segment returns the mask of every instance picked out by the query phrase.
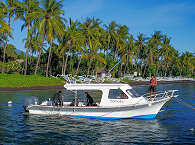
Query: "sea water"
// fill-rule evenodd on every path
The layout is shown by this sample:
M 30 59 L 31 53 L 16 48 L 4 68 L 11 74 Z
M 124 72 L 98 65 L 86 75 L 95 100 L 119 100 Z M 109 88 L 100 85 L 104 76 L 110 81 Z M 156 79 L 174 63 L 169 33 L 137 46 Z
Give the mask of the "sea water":
M 195 83 L 188 83 L 184 84 L 168 84 L 158 85 L 158 90 L 177 89 L 179 90 L 179 94 L 178 98 L 189 105 L 179 103 L 175 98 L 165 104 L 157 116 L 157 118 L 152 120 L 139 120 L 135 119 L 117 120 L 107 120 L 105 121 L 101 120 L 77 118 L 73 118 L 61 116 L 30 115 L 23 115 L 24 110 L 23 106 L 26 100 L 35 96 L 51 98 L 56 92 L 56 90 L 45 91 L 27 91 L 5 92 L 0 92 L 0 144 L 8 145 L 13 144 L 25 145 L 52 144 L 56 145 L 59 144 L 103 144 L 107 145 L 112 144 L 116 145 L 121 144 L 195 144 L 195 110 L 191 109 L 195 106 Z M 142 94 L 148 91 L 148 86 L 136 86 L 135 90 Z M 8 101 L 12 101 L 12 105 L 8 105 Z

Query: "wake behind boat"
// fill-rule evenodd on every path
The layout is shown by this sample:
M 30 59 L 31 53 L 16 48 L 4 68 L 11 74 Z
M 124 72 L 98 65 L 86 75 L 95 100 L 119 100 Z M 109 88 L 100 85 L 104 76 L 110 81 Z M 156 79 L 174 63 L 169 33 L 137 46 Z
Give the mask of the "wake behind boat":
M 147 94 L 140 96 L 134 91 L 130 85 L 126 84 L 65 84 L 64 86 L 66 90 L 73 91 L 75 94 L 74 102 L 63 102 L 63 106 L 53 106 L 51 101 L 47 101 L 43 102 L 39 105 L 38 104 L 25 106 L 25 111 L 31 114 L 51 114 L 69 116 L 74 117 L 78 117 L 96 119 L 120 119 L 133 118 L 148 119 L 154 119 L 164 104 L 168 101 L 173 97 L 178 97 L 174 93 L 178 90 L 168 90 L 164 92 L 157 92 L 155 98 L 151 102 L 149 99 L 149 94 Z M 87 106 L 82 102 L 78 101 L 78 91 L 88 91 L 90 90 L 97 90 L 102 92 L 102 95 L 98 97 L 100 97 L 100 102 L 96 102 L 91 106 Z

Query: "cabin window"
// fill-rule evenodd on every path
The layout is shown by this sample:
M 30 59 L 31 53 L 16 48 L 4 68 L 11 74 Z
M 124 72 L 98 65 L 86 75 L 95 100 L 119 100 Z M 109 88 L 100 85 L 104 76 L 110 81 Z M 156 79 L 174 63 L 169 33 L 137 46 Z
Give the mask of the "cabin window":
M 128 99 L 128 96 L 120 89 L 110 89 L 108 97 L 108 99 Z
M 91 97 L 93 98 L 95 104 L 96 103 L 98 102 L 98 104 L 101 100 L 102 95 L 102 91 L 98 90 L 83 90 L 73 91 L 65 90 L 64 95 L 64 101 L 71 102 L 75 99 L 75 95 L 77 98 L 80 98 L 81 102 L 86 102 L 86 97 L 84 95 L 85 92 L 88 92 Z
M 135 98 L 137 97 L 141 97 L 140 96 L 134 89 L 128 89 L 127 92 L 129 95 Z

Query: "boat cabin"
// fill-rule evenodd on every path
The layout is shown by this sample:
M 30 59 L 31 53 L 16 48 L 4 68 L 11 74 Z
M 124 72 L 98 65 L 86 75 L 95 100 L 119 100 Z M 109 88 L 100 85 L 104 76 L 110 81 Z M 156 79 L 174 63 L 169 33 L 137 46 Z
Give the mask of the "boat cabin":
M 142 103 L 141 104 L 148 102 L 147 101 L 144 97 L 140 96 L 134 91 L 132 87 L 127 84 L 65 84 L 64 87 L 68 90 L 76 92 L 81 90 L 85 91 L 86 90 L 98 90 L 102 92 L 101 100 L 100 101 L 98 105 L 98 106 L 102 107 L 121 106 L 126 106 L 136 104 Z

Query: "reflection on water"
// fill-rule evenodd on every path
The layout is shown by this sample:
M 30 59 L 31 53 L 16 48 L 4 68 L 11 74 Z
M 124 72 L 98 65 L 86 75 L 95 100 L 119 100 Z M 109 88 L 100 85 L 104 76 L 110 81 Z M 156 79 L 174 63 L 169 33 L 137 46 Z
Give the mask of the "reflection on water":
M 31 115 L 26 117 L 24 121 L 29 128 L 27 129 L 32 131 L 30 134 L 32 138 L 36 137 L 39 133 L 39 135 L 47 135 L 51 136 L 51 138 L 43 142 L 47 143 L 51 142 L 55 138 L 58 142 L 63 143 L 68 143 L 85 142 L 89 144 L 92 143 L 98 143 L 100 142 L 109 143 L 111 142 L 116 143 L 138 142 L 144 138 L 145 142 L 150 142 L 150 139 L 159 137 L 159 135 L 155 133 L 161 133 L 161 139 L 167 139 L 167 132 L 166 128 L 160 127 L 158 120 L 145 120 L 143 123 L 143 120 L 133 120 L 111 121 L 92 120 L 88 119 L 69 118 L 57 116 L 45 116 Z
M 0 93 L 0 144 L 6 144 L 10 143 L 17 144 L 72 144 L 121 144 L 180 144 L 188 143 L 186 144 L 193 144 L 195 141 L 195 131 L 190 131 L 191 128 L 195 128 L 195 111 L 179 103 L 174 98 L 163 107 L 161 112 L 158 114 L 157 119 L 151 120 L 138 120 L 132 119 L 112 121 L 108 120 L 108 121 L 74 118 L 59 116 L 30 115 L 23 115 L 23 105 L 25 99 L 33 96 L 37 96 L 41 98 L 48 98 L 53 96 L 56 91 L 23 91 L 19 92 L 6 92 Z M 195 84 L 176 84 L 172 85 L 159 85 L 159 90 L 172 89 L 180 89 L 179 98 L 195 107 Z M 144 86 L 137 86 L 135 89 L 141 94 L 148 88 Z M 10 100 L 13 102 L 12 106 L 8 106 L 7 102 Z

